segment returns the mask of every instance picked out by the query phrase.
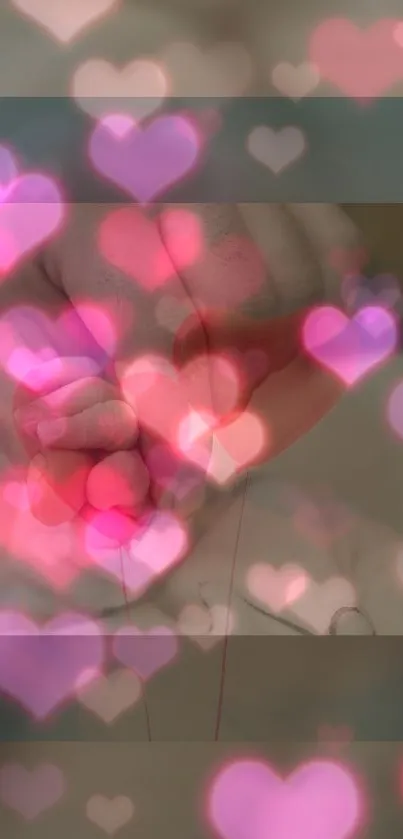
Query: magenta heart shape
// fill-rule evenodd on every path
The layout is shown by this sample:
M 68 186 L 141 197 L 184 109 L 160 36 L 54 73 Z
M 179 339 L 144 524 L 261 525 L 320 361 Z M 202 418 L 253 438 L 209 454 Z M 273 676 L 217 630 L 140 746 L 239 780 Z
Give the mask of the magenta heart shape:
M 165 626 L 154 627 L 150 630 L 142 630 L 134 626 L 128 626 L 121 629 L 114 635 L 113 644 L 113 652 L 117 660 L 127 667 L 135 671 L 140 678 L 146 680 L 174 660 L 178 652 L 178 639 L 174 632 Z
M 139 127 L 130 117 L 122 115 L 112 115 L 99 121 L 90 137 L 89 154 L 94 167 L 111 181 L 126 191 L 140 203 L 146 203 L 188 173 L 194 165 L 198 157 L 200 142 L 197 132 L 185 117 L 172 115 L 162 116 L 154 120 L 146 127 Z
M 345 385 L 351 386 L 361 379 L 366 373 L 391 356 L 397 346 L 398 334 L 396 318 L 382 307 L 371 306 L 361 309 L 350 319 L 340 310 L 331 306 L 324 306 L 311 311 L 305 320 L 302 331 L 302 341 L 307 352 L 324 367 L 337 375 Z
M 101 631 L 97 624 L 77 614 L 67 613 L 60 615 L 40 628 L 23 614 L 12 611 L 3 611 L 0 615 L 0 690 L 16 700 L 38 720 L 43 720 L 57 707 L 73 695 L 78 686 L 100 672 L 104 661 L 104 643 Z
M 360 827 L 363 813 L 362 796 L 352 773 L 338 763 L 330 761 L 311 761 L 300 766 L 284 781 L 269 764 L 256 760 L 239 760 L 227 766 L 217 774 L 210 787 L 207 804 L 208 819 L 221 839 L 352 839 Z
M 60 192 L 53 180 L 41 174 L 33 173 L 19 176 L 12 180 L 0 191 L 0 274 L 4 274 L 12 270 L 22 257 L 47 239 L 59 228 L 64 216 L 64 208 Z

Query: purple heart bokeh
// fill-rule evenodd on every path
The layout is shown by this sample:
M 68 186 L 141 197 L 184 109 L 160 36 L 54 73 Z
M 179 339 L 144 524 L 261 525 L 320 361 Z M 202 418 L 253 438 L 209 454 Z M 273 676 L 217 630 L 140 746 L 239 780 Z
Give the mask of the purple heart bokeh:
M 98 122 L 90 138 L 89 154 L 94 167 L 110 180 L 129 193 L 139 202 L 145 203 L 151 200 L 169 186 L 176 182 L 191 170 L 198 157 L 200 142 L 198 135 L 191 123 L 181 116 L 168 115 L 157 118 L 144 128 L 139 128 L 128 115 L 112 115 Z
M 70 613 L 58 616 L 40 629 L 25 615 L 12 611 L 0 612 L 0 689 L 16 700 L 37 719 L 44 719 L 58 706 L 72 695 L 78 687 L 100 673 L 104 660 L 104 641 L 98 625 L 81 615 Z
M 170 663 L 176 656 L 178 652 L 178 639 L 174 632 L 165 626 L 154 627 L 150 630 L 141 630 L 133 626 L 128 626 L 121 629 L 115 634 L 113 642 L 113 651 L 116 658 L 125 666 L 134 670 L 139 677 L 146 680 L 163 667 Z
M 391 313 L 380 307 L 368 307 L 361 309 L 349 320 L 341 310 L 329 305 L 312 310 L 305 320 L 302 332 L 303 343 L 307 352 L 327 369 L 333 372 L 348 386 L 355 384 L 368 372 L 390 356 L 396 348 L 398 339 L 397 320 Z

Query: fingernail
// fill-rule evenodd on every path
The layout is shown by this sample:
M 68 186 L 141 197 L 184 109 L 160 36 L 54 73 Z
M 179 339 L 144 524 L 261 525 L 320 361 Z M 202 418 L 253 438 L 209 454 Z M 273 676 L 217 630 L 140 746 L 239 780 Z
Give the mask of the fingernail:
M 62 419 L 58 419 L 51 421 L 44 421 L 39 423 L 37 429 L 37 434 L 40 442 L 46 445 L 54 442 L 63 435 L 65 428 L 65 421 Z

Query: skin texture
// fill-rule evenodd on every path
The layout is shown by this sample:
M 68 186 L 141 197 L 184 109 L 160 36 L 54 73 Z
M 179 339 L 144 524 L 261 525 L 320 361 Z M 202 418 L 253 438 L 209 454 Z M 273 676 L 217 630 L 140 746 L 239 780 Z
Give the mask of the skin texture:
M 238 353 L 241 388 L 237 408 L 239 412 L 251 407 L 270 431 L 270 448 L 262 450 L 261 462 L 274 457 L 305 433 L 329 411 L 342 395 L 343 388 L 332 376 L 311 363 L 302 350 L 300 332 L 307 309 L 299 307 L 292 313 L 258 319 L 229 311 L 208 311 L 202 316 L 195 305 L 193 315 L 189 316 L 168 342 L 166 333 L 154 324 L 151 345 L 180 368 L 201 355 Z M 39 394 L 28 387 L 17 388 L 14 406 L 17 433 L 33 463 L 34 475 L 38 467 L 37 454 L 45 452 L 49 475 L 59 475 L 61 485 L 65 482 L 65 460 L 69 461 L 71 451 L 82 452 L 79 498 L 96 499 L 92 488 L 97 478 L 89 476 L 102 460 L 103 475 L 119 471 L 113 453 L 127 450 L 126 463 L 134 481 L 139 468 L 136 444 L 139 432 L 135 414 L 123 398 L 118 385 L 99 376 L 81 375 L 77 360 L 71 359 L 65 366 L 62 374 L 49 374 L 48 384 Z M 79 213 L 65 234 L 47 248 L 36 266 L 24 268 L 20 298 L 29 302 L 35 270 L 35 299 L 42 300 L 41 289 L 46 290 L 59 312 L 78 303 L 83 290 L 78 269 L 81 264 L 87 267 L 85 292 L 90 299 L 102 300 L 101 282 L 106 270 L 89 243 L 100 214 L 99 207 L 91 213 Z M 107 282 L 108 295 L 121 304 L 127 300 L 149 317 L 152 305 L 145 294 L 139 299 L 133 286 L 114 274 Z M 108 491 L 108 501 L 97 498 L 97 504 L 132 508 L 133 515 L 145 500 L 148 485 L 139 496 L 138 487 L 133 487 L 131 506 L 129 491 L 121 486 L 122 480 L 116 474 L 116 495 Z M 130 331 L 117 342 L 116 366 L 132 357 L 144 341 L 141 330 Z M 296 243 L 295 270 L 289 269 L 287 308 L 296 308 L 292 296 L 312 298 L 310 286 L 299 289 L 298 253 L 303 253 Z M 179 274 L 173 281 L 179 301 L 203 286 L 203 278 L 189 271 L 185 286 Z M 48 523 L 65 517 L 64 501 L 61 509 L 43 497 L 35 509 L 38 516 Z M 243 367 L 241 361 L 246 352 L 265 352 L 265 366 L 256 374 Z M 51 438 L 45 422 L 55 418 L 61 426 L 58 436 Z M 50 492 L 54 500 L 55 480 L 49 480 Z M 79 510 L 79 500 L 71 504 L 75 515 Z M 84 342 L 87 330 L 80 320 Z M 83 234 L 82 219 L 88 225 Z M 145 433 L 145 451 L 149 450 Z M 282 220 L 281 209 L 277 224 Z
M 121 328 L 114 358 L 115 365 L 127 363 L 136 354 L 150 350 L 181 366 L 200 353 L 265 350 L 268 366 L 264 375 L 254 376 L 241 369 L 242 390 L 238 410 L 253 409 L 270 430 L 270 448 L 262 453 L 262 459 L 274 458 L 318 422 L 340 400 L 343 390 L 334 378 L 311 363 L 301 351 L 299 337 L 301 318 L 308 307 L 330 299 L 339 302 L 339 279 L 329 268 L 329 254 L 333 247 L 356 247 L 356 230 L 336 207 L 325 205 L 269 205 L 235 204 L 177 206 L 155 205 L 144 213 L 155 220 L 156 234 L 174 269 L 166 291 L 190 312 L 186 336 L 178 339 L 154 320 L 159 295 L 148 295 L 129 277 L 103 259 L 97 246 L 97 231 L 105 215 L 122 208 L 87 204 L 68 206 L 66 224 L 58 235 L 21 267 L 0 289 L 0 306 L 3 311 L 24 301 L 54 315 L 70 306 L 75 310 L 83 297 L 98 304 L 110 303 L 119 316 L 133 312 L 133 328 Z M 126 459 L 134 476 L 139 453 L 146 456 L 152 442 L 122 400 L 114 370 L 90 380 L 78 373 L 77 388 L 54 380 L 42 406 L 47 416 L 50 394 L 58 405 L 55 418 L 64 420 L 63 433 L 54 439 L 36 437 L 35 419 L 28 434 L 22 415 L 14 415 L 13 410 L 32 406 L 35 394 L 7 383 L 9 412 L 6 424 L 12 458 L 27 465 L 44 452 L 50 476 L 52 504 L 45 497 L 35 512 L 45 520 L 54 522 L 66 515 L 66 502 L 74 517 L 84 496 L 103 505 L 93 492 L 97 477 L 90 474 L 102 462 L 104 473 L 118 462 L 107 459 L 135 447 Z M 208 48 L 220 40 L 242 41 L 256 65 L 253 90 L 271 94 L 268 73 L 261 60 L 268 46 L 261 43 L 261 8 L 252 4 L 247 16 L 241 4 L 228 0 L 228 4 L 173 3 L 168 6 L 127 4 L 100 27 L 90 31 L 82 49 L 83 60 L 104 53 L 118 65 L 146 54 L 159 56 L 172 41 L 184 40 Z M 31 73 L 21 73 L 22 63 L 7 52 L 0 61 L 15 62 L 14 71 L 1 76 L 10 80 L 6 95 L 65 95 L 65 73 L 74 73 L 80 54 L 67 51 L 61 62 L 52 55 L 52 74 L 47 67 L 43 40 L 32 37 L 29 44 Z M 217 289 L 230 276 L 233 264 L 242 282 L 242 253 L 238 253 L 234 238 L 248 239 L 259 249 L 266 270 L 261 292 L 234 310 L 231 294 L 219 311 L 203 294 L 213 273 Z M 210 259 L 182 269 L 170 244 L 163 216 L 174 209 L 194 212 L 204 230 L 204 253 Z M 73 450 L 81 456 L 76 502 L 69 493 L 60 507 L 55 501 L 55 489 L 65 482 L 66 466 Z M 134 491 L 130 510 L 136 515 L 138 503 L 160 503 L 152 484 L 142 499 Z M 26 48 L 24 27 L 13 21 L 14 53 Z M 108 500 L 126 508 L 130 500 L 126 485 Z M 208 174 L 213 183 L 221 168 L 217 159 Z M 65 178 L 75 177 L 70 160 Z M 275 14 L 275 30 L 285 34 Z M 274 31 L 266 20 L 264 31 Z M 133 232 L 132 243 L 142 242 Z M 227 8 L 232 7 L 230 28 Z M 298 30 L 298 16 L 292 18 Z

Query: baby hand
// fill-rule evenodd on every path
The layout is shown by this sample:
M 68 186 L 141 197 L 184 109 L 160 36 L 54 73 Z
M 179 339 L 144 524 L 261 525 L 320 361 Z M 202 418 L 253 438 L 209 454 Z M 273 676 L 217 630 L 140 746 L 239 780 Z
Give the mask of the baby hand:
M 15 421 L 31 458 L 28 474 L 28 484 L 32 510 L 35 516 L 45 523 L 54 524 L 73 518 L 87 503 L 101 511 L 116 507 L 138 512 L 144 505 L 149 487 L 149 478 L 147 470 L 135 447 L 138 436 L 137 421 L 132 409 L 123 399 L 115 385 L 95 375 L 79 375 L 81 361 L 81 372 L 85 367 L 86 359 L 67 358 L 49 362 L 41 366 L 41 386 L 35 381 L 35 395 L 25 387 L 17 390 L 15 406 Z

